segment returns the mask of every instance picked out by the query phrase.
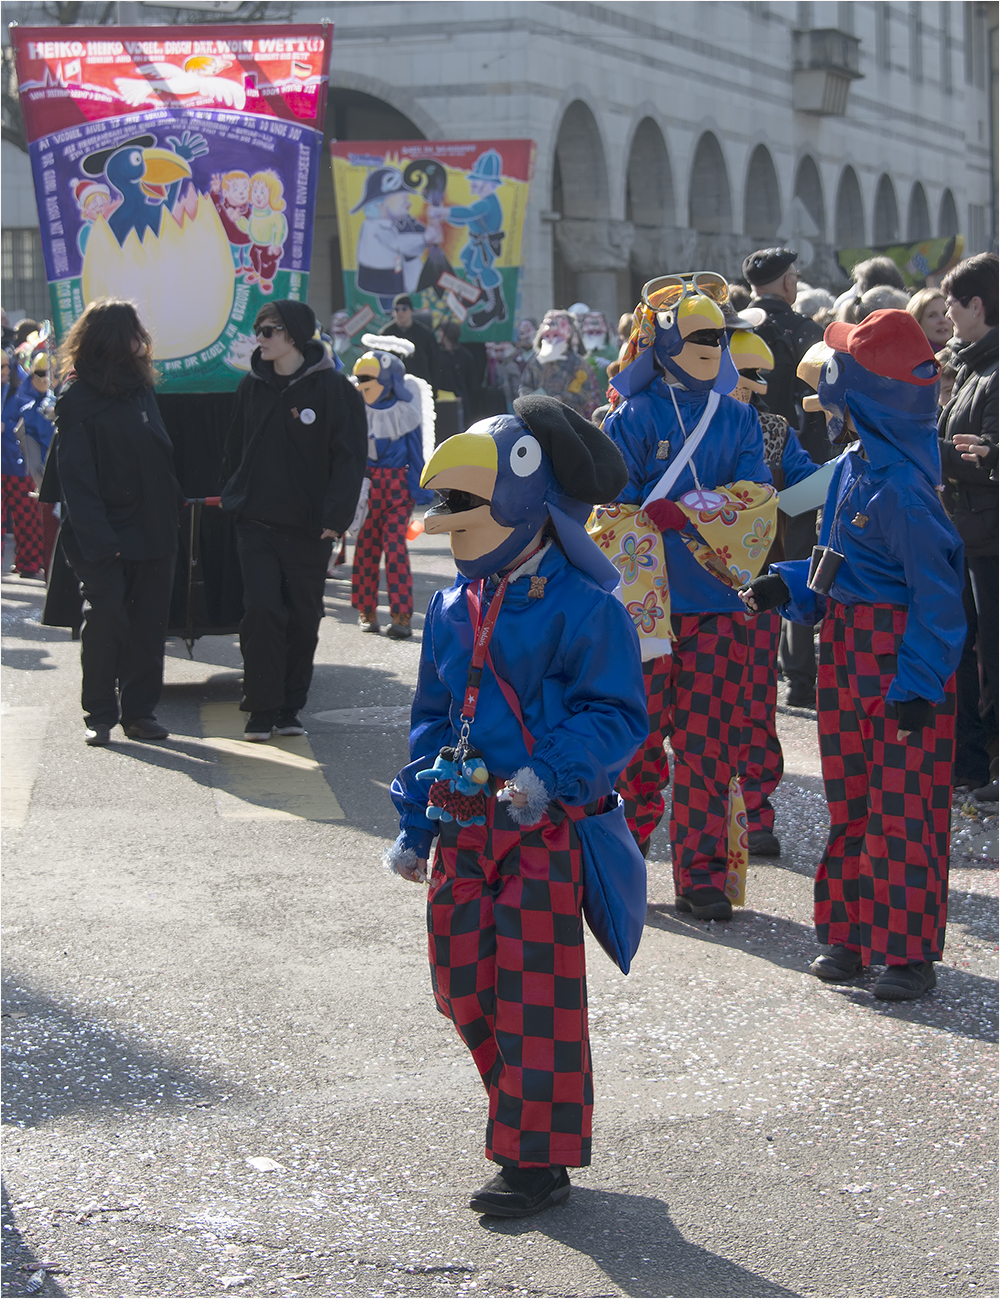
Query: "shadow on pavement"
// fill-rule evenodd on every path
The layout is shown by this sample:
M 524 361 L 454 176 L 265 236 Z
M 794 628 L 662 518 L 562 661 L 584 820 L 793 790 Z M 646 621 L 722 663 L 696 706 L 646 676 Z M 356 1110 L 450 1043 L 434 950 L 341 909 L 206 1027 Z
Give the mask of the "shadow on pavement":
M 667 1205 L 658 1198 L 575 1187 L 568 1205 L 529 1219 L 515 1221 L 483 1217 L 481 1227 L 497 1235 L 513 1236 L 536 1232 L 590 1257 L 627 1296 L 792 1296 L 796 1293 L 781 1286 L 685 1239 L 673 1222 Z
M 29 1128 L 66 1114 L 86 1109 L 187 1107 L 210 1102 L 221 1084 L 207 1076 L 194 1074 L 187 1065 L 128 1040 L 126 1035 L 111 1028 L 88 1022 L 48 995 L 34 991 L 28 983 L 9 976 L 3 980 L 3 1068 L 5 1101 L 3 1123 L 12 1127 Z
M 56 664 L 45 649 L 32 649 L 10 648 L 5 647 L 0 654 L 0 662 L 3 666 L 18 670 L 26 671 L 49 670 L 56 668 Z
M 0 1292 L 4 1296 L 26 1296 L 26 1285 L 31 1277 L 38 1270 L 39 1261 L 24 1240 L 18 1227 L 5 1184 L 0 1193 L 0 1223 L 2 1227 L 2 1250 L 3 1283 Z M 41 1288 L 32 1292 L 37 1296 L 61 1296 L 66 1293 L 51 1274 L 47 1273 Z

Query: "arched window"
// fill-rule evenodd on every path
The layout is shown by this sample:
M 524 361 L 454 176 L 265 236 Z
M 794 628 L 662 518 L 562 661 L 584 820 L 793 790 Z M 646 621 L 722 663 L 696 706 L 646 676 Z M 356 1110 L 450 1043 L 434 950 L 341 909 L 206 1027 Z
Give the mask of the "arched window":
M 846 166 L 839 181 L 836 201 L 835 238 L 838 247 L 848 249 L 863 247 L 865 243 L 865 225 L 862 198 L 857 176 L 852 167 Z
M 812 157 L 807 155 L 800 162 L 796 175 L 794 192 L 806 208 L 819 230 L 818 238 L 824 242 L 826 238 L 826 215 L 821 180 L 817 166 Z
M 713 133 L 705 132 L 699 140 L 693 160 L 689 190 L 689 225 L 697 231 L 707 234 L 727 233 L 732 231 L 732 207 L 730 186 L 725 162 L 719 142 Z
M 956 203 L 951 189 L 945 189 L 941 197 L 939 206 L 938 231 L 939 236 L 944 237 L 959 233 L 959 224 Z
M 609 217 L 609 189 L 604 152 L 596 122 L 591 110 L 580 100 L 570 103 L 563 117 L 556 141 L 552 175 L 552 209 L 565 218 L 593 219 Z M 577 299 L 577 274 L 568 267 L 561 248 L 557 227 L 553 224 L 553 285 L 554 303 L 566 308 Z
M 873 226 L 873 241 L 876 247 L 898 242 L 900 238 L 900 228 L 898 208 L 894 187 L 888 175 L 884 173 L 879 180 L 876 191 Z
M 781 219 L 781 204 L 777 177 L 772 158 L 766 146 L 758 145 L 752 154 L 747 174 L 744 203 L 744 227 L 746 234 L 757 240 L 770 240 L 774 238 Z
M 634 223 L 635 231 L 629 264 L 630 300 L 637 301 L 643 283 L 664 269 L 658 264 L 660 232 L 664 226 L 673 226 L 676 219 L 672 172 L 665 142 L 659 127 L 650 117 L 640 122 L 633 138 L 626 177 L 626 219 Z
M 907 240 L 913 242 L 931 237 L 932 229 L 926 195 L 922 185 L 918 181 L 912 188 L 909 201 L 907 219 Z

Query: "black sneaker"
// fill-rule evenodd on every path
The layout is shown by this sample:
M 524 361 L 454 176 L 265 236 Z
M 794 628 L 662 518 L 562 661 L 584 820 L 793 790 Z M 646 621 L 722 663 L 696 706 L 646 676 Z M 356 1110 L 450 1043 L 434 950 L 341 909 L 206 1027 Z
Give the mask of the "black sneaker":
M 123 718 L 122 726 L 125 733 L 128 738 L 139 740 L 161 740 L 169 737 L 169 731 L 153 717 L 146 717 L 127 722 Z
M 498 1217 L 517 1218 L 531 1215 L 565 1201 L 570 1196 L 571 1186 L 566 1167 L 553 1166 L 548 1168 L 519 1169 L 504 1167 L 471 1197 L 469 1207 L 479 1213 Z
M 787 707 L 816 710 L 816 696 L 815 689 L 807 686 L 791 685 L 788 691 L 785 702 Z
M 275 713 L 271 711 L 251 712 L 245 728 L 244 737 L 247 741 L 264 742 L 270 740 L 275 724 Z
M 861 974 L 863 967 L 861 954 L 842 945 L 834 945 L 825 953 L 814 960 L 809 967 L 809 973 L 827 982 L 840 983 L 851 981 Z
M 917 999 L 936 986 L 936 976 L 934 962 L 917 962 L 904 965 L 887 966 L 884 973 L 879 977 L 872 990 L 874 996 L 881 1000 L 897 1001 Z
M 972 796 L 977 802 L 992 803 L 998 802 L 1000 798 L 1000 785 L 996 779 L 982 787 L 973 789 Z
M 761 829 L 748 832 L 748 851 L 750 855 L 773 857 L 778 857 L 782 854 L 780 842 L 772 832 L 765 829 Z
M 733 909 L 730 901 L 721 890 L 714 888 L 701 888 L 684 895 L 676 895 L 675 905 L 678 912 L 693 914 L 696 919 L 728 921 L 732 919 Z
M 110 741 L 110 726 L 95 723 L 85 729 L 84 741 L 88 746 L 95 747 L 107 745 Z
M 294 709 L 283 709 L 278 712 L 275 724 L 275 730 L 279 736 L 301 736 L 307 733 Z

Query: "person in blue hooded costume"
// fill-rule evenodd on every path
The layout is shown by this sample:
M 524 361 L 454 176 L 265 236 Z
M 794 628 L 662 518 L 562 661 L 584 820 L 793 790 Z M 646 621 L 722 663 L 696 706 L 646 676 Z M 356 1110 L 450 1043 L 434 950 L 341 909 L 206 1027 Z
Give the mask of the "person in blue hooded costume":
M 614 408 L 602 427 L 623 453 L 630 479 L 617 501 L 638 507 L 663 538 L 670 602 L 658 643 L 644 652 L 650 735 L 628 765 L 619 783 L 635 837 L 644 853 L 665 811 L 663 792 L 672 778 L 664 745 L 669 738 L 674 760 L 670 829 L 676 908 L 699 919 L 728 920 L 733 916 L 732 892 L 727 892 L 728 867 L 734 844 L 731 806 L 743 732 L 747 645 L 746 622 L 737 590 L 756 572 L 773 537 L 776 509 L 767 466 L 760 421 L 753 407 L 728 396 L 740 381 L 726 341 L 728 285 L 720 275 L 703 274 L 660 276 L 646 285 L 620 373 L 612 379 Z M 737 543 L 758 529 L 757 565 L 742 579 L 691 549 L 699 531 L 681 506 L 703 498 L 717 513 L 742 497 L 755 500 L 732 540 Z M 711 510 L 698 516 L 707 523 Z
M 819 404 L 827 414 L 830 439 L 858 438 L 840 458 L 826 498 L 819 544 L 812 560 L 780 562 L 741 593 L 750 611 L 780 607 L 783 615 L 811 625 L 822 620 L 817 700 L 821 757 L 831 825 L 814 885 L 816 937 L 830 949 L 811 964 L 811 973 L 832 983 L 849 983 L 871 964 L 886 966 L 872 990 L 880 1000 L 913 1000 L 934 987 L 945 938 L 955 713 L 954 675 L 964 644 L 963 546 L 940 501 L 941 468 L 936 423 L 939 367 L 919 323 L 903 310 L 873 312 L 860 325 L 831 324 L 823 337 L 830 351 L 816 377 Z
M 614 593 L 619 576 L 583 527 L 594 503 L 611 501 L 627 480 L 620 454 L 599 429 L 553 398 L 535 396 L 515 400 L 515 412 L 480 422 L 440 444 L 424 470 L 422 483 L 443 493 L 443 501 L 424 516 L 427 533 L 448 532 L 459 573 L 454 587 L 434 593 L 427 611 L 410 734 L 410 760 L 391 785 L 402 828 L 386 862 L 407 880 L 425 880 L 433 838 L 439 836 L 428 897 L 429 954 L 436 1002 L 468 1045 L 490 1098 L 485 1157 L 501 1167 L 469 1202 L 475 1211 L 505 1217 L 522 1217 L 564 1200 L 571 1192 L 567 1168 L 590 1164 L 593 1097 L 581 911 L 584 894 L 580 822 L 620 813 L 614 782 L 647 731 L 645 697 L 635 629 Z M 622 818 L 621 836 L 637 857 Z

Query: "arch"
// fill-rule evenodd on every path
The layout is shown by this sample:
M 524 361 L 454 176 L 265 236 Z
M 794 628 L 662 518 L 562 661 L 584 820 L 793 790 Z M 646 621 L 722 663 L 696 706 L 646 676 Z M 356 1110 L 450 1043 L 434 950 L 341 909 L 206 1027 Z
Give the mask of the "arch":
M 801 201 L 816 224 L 819 231 L 819 241 L 825 241 L 827 236 L 825 204 L 821 180 L 818 168 L 814 160 L 809 154 L 802 158 L 796 173 L 794 193 Z
M 762 143 L 754 149 L 749 162 L 744 193 L 744 232 L 755 240 L 773 240 L 781 220 L 781 203 L 777 176 L 771 154 Z
M 389 102 L 361 90 L 331 86 L 329 93 L 325 133 L 332 139 L 348 140 L 381 139 L 426 139 L 426 135 L 410 118 Z
M 865 229 L 864 212 L 860 186 L 854 169 L 850 166 L 846 166 L 841 175 L 837 191 L 835 215 L 835 239 L 838 247 L 849 249 L 863 247 L 865 243 Z
M 920 182 L 915 182 L 912 188 L 909 200 L 907 219 L 907 240 L 913 242 L 929 238 L 933 235 L 928 205 L 924 188 Z
M 938 233 L 941 237 L 959 234 L 959 226 L 957 206 L 951 189 L 945 189 L 942 194 L 939 205 L 938 226 Z
M 693 159 L 689 188 L 689 226 L 704 234 L 730 233 L 732 229 L 732 205 L 730 184 L 725 161 L 718 139 L 711 131 L 705 131 L 700 138 Z
M 674 223 L 675 202 L 672 172 L 665 140 L 659 127 L 651 117 L 644 117 L 633 135 L 626 175 L 626 205 L 625 218 L 640 226 L 657 228 Z
M 873 220 L 873 242 L 876 247 L 897 243 L 900 238 L 900 228 L 898 206 L 894 187 L 889 175 L 884 172 L 877 183 Z
M 553 208 L 566 217 L 588 218 L 609 216 L 609 189 L 603 144 L 596 121 L 589 107 L 582 100 L 575 100 L 567 108 L 561 121 L 556 142 L 553 172 L 553 191 L 555 191 L 557 174 L 560 191 L 560 206 Z

